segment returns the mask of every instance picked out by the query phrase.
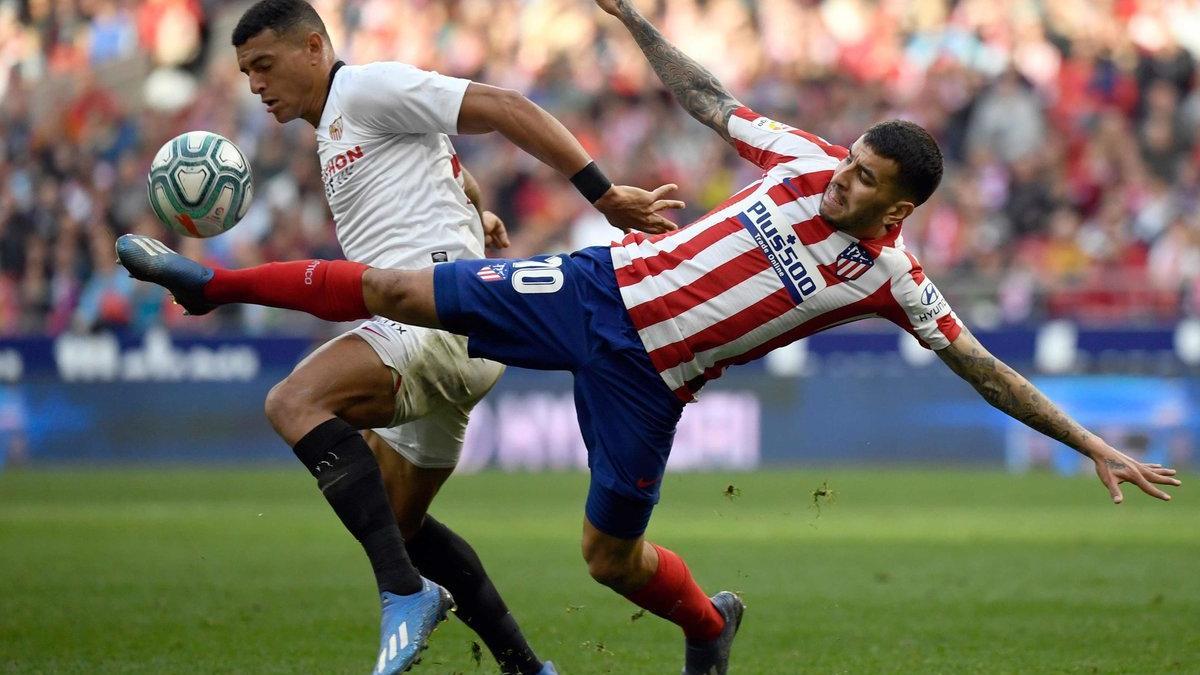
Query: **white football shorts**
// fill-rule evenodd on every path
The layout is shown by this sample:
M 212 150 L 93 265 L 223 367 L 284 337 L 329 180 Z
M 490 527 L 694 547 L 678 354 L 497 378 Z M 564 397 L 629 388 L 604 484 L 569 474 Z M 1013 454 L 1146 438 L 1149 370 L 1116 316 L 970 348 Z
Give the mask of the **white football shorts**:
M 395 411 L 390 427 L 372 430 L 409 461 L 420 468 L 454 468 L 460 456 L 471 409 L 493 386 L 505 370 L 503 365 L 490 360 L 467 357 L 467 338 L 440 330 L 402 324 L 382 317 L 377 317 L 349 331 L 365 340 L 392 371 L 395 388 Z

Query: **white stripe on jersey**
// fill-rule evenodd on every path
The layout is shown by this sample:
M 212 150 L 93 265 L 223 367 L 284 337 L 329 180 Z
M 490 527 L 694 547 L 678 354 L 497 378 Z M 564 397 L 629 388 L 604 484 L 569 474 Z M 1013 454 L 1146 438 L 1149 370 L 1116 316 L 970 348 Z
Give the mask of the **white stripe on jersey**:
M 620 246 L 631 251 L 637 251 L 639 258 L 652 257 L 661 253 L 670 253 L 682 245 L 691 241 L 715 225 L 725 221 L 730 217 L 739 213 L 740 201 L 707 215 L 675 233 L 653 243 L 646 239 Z
M 671 318 L 643 329 L 643 342 L 648 352 L 665 346 L 677 340 L 667 341 L 675 332 L 681 333 L 683 339 L 687 339 L 723 320 L 759 302 L 779 290 L 778 277 L 770 267 L 729 288 L 709 301 L 697 305 Z M 664 323 L 674 323 L 673 330 L 663 331 L 658 328 Z
M 678 267 L 647 276 L 633 284 L 620 288 L 627 307 L 631 308 L 662 295 L 658 287 L 664 284 L 673 288 L 685 286 L 695 282 L 714 268 L 738 255 L 757 248 L 752 236 L 739 225 L 739 230 L 710 245 L 695 255 L 686 266 Z M 634 250 L 637 258 L 644 260 L 652 258 L 662 252 L 669 252 L 678 247 L 677 243 L 669 248 L 656 246 L 675 237 L 668 237 L 654 244 L 644 241 L 636 248 L 633 244 L 614 248 L 614 267 L 621 268 L 631 264 Z M 779 208 L 786 219 L 793 223 L 802 222 L 810 218 L 820 200 L 820 194 L 788 203 Z M 761 199 L 770 199 L 764 191 L 756 191 L 742 200 L 718 212 L 723 216 L 720 220 L 703 225 L 706 230 L 744 212 L 747 206 Z M 828 260 L 834 260 L 848 242 L 832 254 Z M 680 234 L 699 226 L 700 222 L 683 230 Z M 622 252 L 619 261 L 616 256 L 618 250 Z
M 650 275 L 638 282 L 621 289 L 628 308 L 632 308 L 645 302 L 662 296 L 657 287 L 664 284 L 672 288 L 679 288 L 694 283 L 714 268 L 746 250 L 747 245 L 755 245 L 749 234 L 739 226 L 739 230 L 732 233 L 704 249 L 691 259 L 694 263 L 683 267 L 664 271 L 654 275 Z
M 830 311 L 849 304 L 869 295 L 855 287 L 867 286 L 877 289 L 889 281 L 890 276 L 883 265 L 877 265 L 853 284 L 843 283 L 828 287 L 822 292 L 812 296 L 809 301 L 757 326 L 741 336 L 720 346 L 697 353 L 694 359 L 671 370 L 676 370 L 680 379 L 673 389 L 701 374 L 708 368 L 724 359 L 751 351 L 774 338 Z
M 761 117 L 753 122 L 733 114 L 729 119 L 728 126 L 731 136 L 754 147 L 778 154 L 796 157 L 807 155 L 817 155 L 827 157 L 825 151 L 817 144 L 800 135 L 793 133 L 794 127 Z

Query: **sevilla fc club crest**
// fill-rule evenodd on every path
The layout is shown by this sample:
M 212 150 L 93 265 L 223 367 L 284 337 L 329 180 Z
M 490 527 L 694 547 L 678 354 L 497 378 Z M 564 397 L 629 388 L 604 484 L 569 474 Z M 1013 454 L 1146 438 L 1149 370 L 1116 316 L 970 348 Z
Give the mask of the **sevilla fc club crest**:
M 834 275 L 845 281 L 852 281 L 860 277 L 873 266 L 873 259 L 868 251 L 860 243 L 853 243 L 840 253 L 834 265 Z
M 329 126 L 329 135 L 331 139 L 336 141 L 341 139 L 343 126 L 342 118 L 340 115 L 332 121 Z

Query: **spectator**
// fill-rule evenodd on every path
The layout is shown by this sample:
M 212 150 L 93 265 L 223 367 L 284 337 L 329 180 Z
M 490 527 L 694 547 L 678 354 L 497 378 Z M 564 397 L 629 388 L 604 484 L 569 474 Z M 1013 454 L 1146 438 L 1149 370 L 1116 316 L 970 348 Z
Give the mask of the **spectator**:
M 1200 204 L 1200 95 L 1195 69 L 1200 42 L 1186 27 L 1200 24 L 1200 6 L 1184 0 L 1108 3 L 1068 0 L 1031 5 L 979 0 L 919 0 L 901 4 L 831 0 L 658 0 L 656 22 L 685 49 L 709 65 L 744 101 L 763 112 L 846 145 L 878 119 L 905 115 L 935 133 L 948 157 L 944 187 L 905 229 L 906 240 L 945 284 L 962 290 L 954 302 L 967 319 L 990 325 L 1034 320 L 1064 290 L 1099 298 L 1145 286 L 1166 289 L 1186 312 L 1200 306 L 1196 211 Z M 147 209 L 143 185 L 149 160 L 161 142 L 187 129 L 207 128 L 232 138 L 253 158 L 257 197 L 243 223 L 218 239 L 173 243 L 219 264 L 241 266 L 270 259 L 337 255 L 310 132 L 301 125 L 272 126 L 237 71 L 225 30 L 240 6 L 220 0 L 30 0 L 24 3 L 0 2 L 0 196 L 0 332 L 43 332 L 110 327 L 138 330 L 159 322 L 178 330 L 313 331 L 320 323 L 270 310 L 244 310 L 184 321 L 166 298 L 130 289 L 101 253 L 102 241 L 119 232 L 165 233 Z M 612 176 L 634 183 L 678 182 L 688 207 L 678 218 L 690 221 L 758 174 L 669 100 L 628 36 L 600 20 L 591 4 L 574 0 L 316 0 L 339 52 L 347 60 L 395 59 L 524 91 L 564 119 Z M 495 137 L 456 138 L 461 161 L 481 180 L 488 206 L 505 217 L 517 256 L 601 241 L 617 233 L 600 226 L 570 186 Z M 1055 315 L 1094 316 L 1068 302 L 1054 306 Z M 1137 302 L 1110 303 L 1115 314 Z

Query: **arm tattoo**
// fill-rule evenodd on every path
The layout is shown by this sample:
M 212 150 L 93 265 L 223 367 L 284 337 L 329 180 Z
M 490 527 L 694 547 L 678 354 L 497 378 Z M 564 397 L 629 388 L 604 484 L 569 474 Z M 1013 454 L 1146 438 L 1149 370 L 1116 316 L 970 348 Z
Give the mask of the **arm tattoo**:
M 1107 457 L 1104 461 L 1108 468 L 1112 470 L 1119 470 L 1128 468 L 1126 464 L 1122 462 Z
M 937 352 L 950 368 L 969 383 L 993 406 L 1034 429 L 1081 452 L 1084 444 L 1092 435 L 1040 392 L 1032 383 L 986 351 L 972 336 L 969 350 L 962 350 L 951 347 Z
M 740 104 L 709 71 L 675 47 L 648 21 L 627 2 L 621 2 L 622 19 L 649 62 L 663 83 L 674 95 L 689 114 L 718 133 L 727 141 L 732 141 L 728 131 L 728 121 L 733 112 Z

